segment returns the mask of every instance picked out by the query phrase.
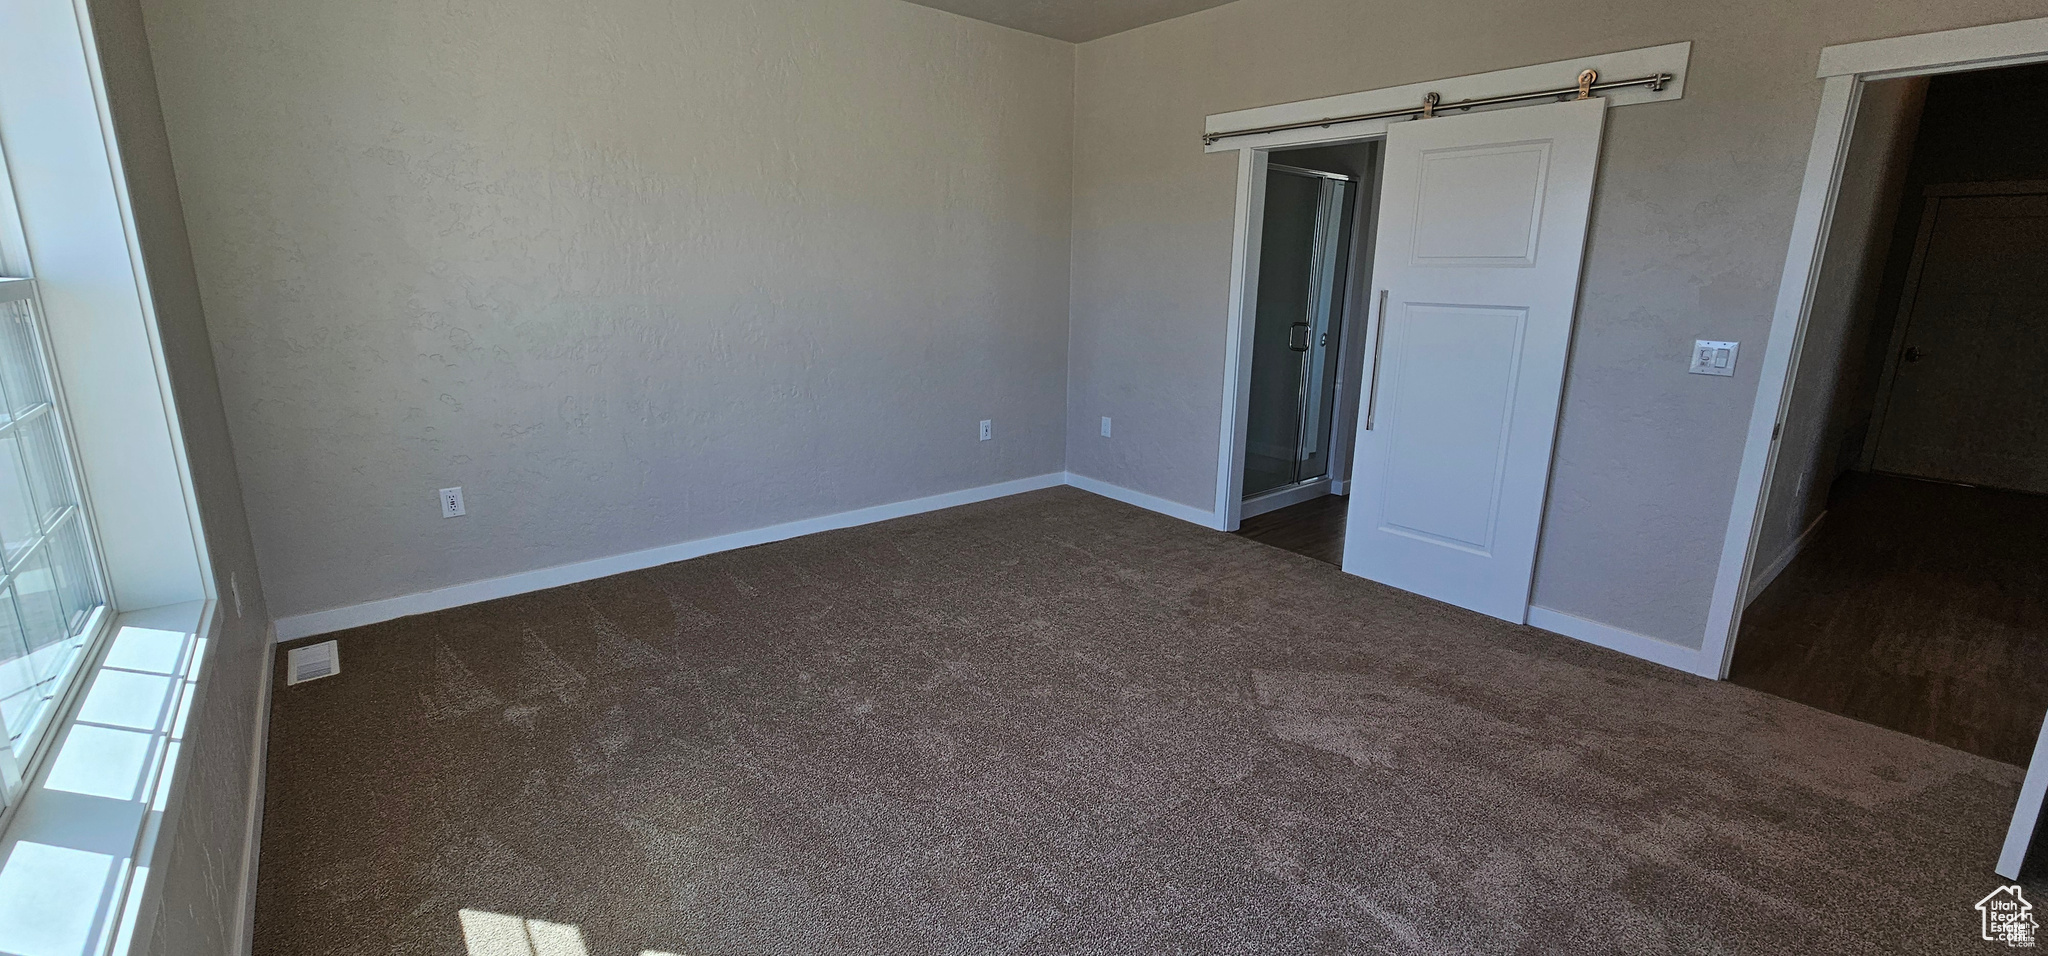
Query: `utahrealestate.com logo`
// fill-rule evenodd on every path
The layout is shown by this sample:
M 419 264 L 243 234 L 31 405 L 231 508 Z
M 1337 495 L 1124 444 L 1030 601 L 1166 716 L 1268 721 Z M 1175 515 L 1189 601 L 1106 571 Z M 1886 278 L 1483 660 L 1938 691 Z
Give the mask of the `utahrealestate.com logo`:
M 2019 885 L 2002 886 L 1974 905 L 1981 915 L 1982 939 L 1986 941 L 2002 942 L 2013 948 L 2032 948 L 2036 945 L 2037 923 L 2031 913 L 2033 906 L 2024 898 Z

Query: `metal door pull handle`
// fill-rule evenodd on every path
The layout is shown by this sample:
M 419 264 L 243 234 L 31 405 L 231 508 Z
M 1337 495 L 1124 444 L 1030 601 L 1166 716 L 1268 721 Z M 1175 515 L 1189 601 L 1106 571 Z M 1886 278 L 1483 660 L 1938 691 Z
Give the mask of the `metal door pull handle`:
M 1370 431 L 1375 428 L 1377 397 L 1377 386 L 1380 370 L 1382 349 L 1386 332 L 1387 309 L 1389 290 L 1382 289 L 1379 296 L 1378 321 L 1374 339 L 1374 346 L 1371 370 L 1367 390 L 1367 410 L 1363 430 Z

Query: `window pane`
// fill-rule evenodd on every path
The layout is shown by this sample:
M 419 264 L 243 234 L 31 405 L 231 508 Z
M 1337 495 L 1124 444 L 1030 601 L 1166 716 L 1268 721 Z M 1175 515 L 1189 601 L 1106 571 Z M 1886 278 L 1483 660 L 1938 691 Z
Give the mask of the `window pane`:
M 54 533 L 49 545 L 51 564 L 69 630 L 75 633 L 84 626 L 91 611 L 104 602 L 85 542 L 83 517 L 74 511 Z
M 20 449 L 25 465 L 39 526 L 47 530 L 63 511 L 77 502 L 66 466 L 63 450 L 58 438 L 56 415 L 53 409 L 36 416 L 20 427 Z
M 44 660 L 37 655 L 40 650 L 63 642 L 72 635 L 49 559 L 49 548 L 33 551 L 13 576 L 16 601 L 24 637 L 31 657 Z
M 20 452 L 20 442 L 15 435 L 0 436 L 0 552 L 4 552 L 5 563 L 10 569 L 19 558 L 23 549 L 33 542 L 40 530 L 31 496 L 25 467 Z
M 20 750 L 19 744 L 42 700 L 28 655 L 26 644 L 16 615 L 11 587 L 0 591 L 0 718 L 4 720 L 12 739 L 9 744 Z
M 50 548 L 34 549 L 13 577 L 14 604 L 19 616 L 20 633 L 27 650 L 27 676 L 34 688 L 25 701 L 22 727 L 26 729 L 42 716 L 41 711 L 61 690 L 79 662 L 79 642 L 75 637 L 59 594 L 49 559 Z M 9 730 L 12 735 L 16 725 L 10 719 Z
M 76 678 L 87 648 L 85 627 L 105 601 L 94 552 L 58 410 L 51 404 L 53 391 L 40 358 L 43 330 L 31 298 L 0 303 L 0 451 L 0 560 L 4 560 L 4 578 L 0 578 L 0 708 L 16 754 L 29 752 L 47 729 L 50 701 L 61 698 Z
M 0 303 L 0 393 L 4 393 L 6 410 L 13 415 L 18 415 L 49 401 L 49 389 L 38 357 L 33 319 L 28 299 Z

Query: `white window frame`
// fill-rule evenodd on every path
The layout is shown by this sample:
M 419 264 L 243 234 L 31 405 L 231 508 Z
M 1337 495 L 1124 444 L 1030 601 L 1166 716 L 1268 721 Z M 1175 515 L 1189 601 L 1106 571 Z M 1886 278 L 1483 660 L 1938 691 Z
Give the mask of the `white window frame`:
M 50 389 L 49 414 L 56 417 L 59 447 L 66 473 L 78 500 L 68 520 L 80 523 L 86 543 L 88 564 L 103 601 L 79 633 L 66 639 L 74 645 L 75 664 L 51 698 L 35 715 L 31 726 L 21 730 L 29 745 L 18 751 L 10 744 L 14 731 L 0 714 L 0 830 L 10 820 L 24 788 L 51 751 L 61 719 L 86 684 L 104 647 L 116 615 L 109 579 L 100 555 L 99 537 L 71 438 L 71 428 L 59 373 L 50 359 L 47 322 L 33 277 L 0 275 L 0 304 L 20 301 L 28 304 L 34 327 L 36 356 Z M 23 558 L 39 548 L 50 547 L 51 534 L 45 533 L 23 551 Z M 19 420 L 0 425 L 0 434 L 20 426 Z M 4 161 L 0 161 L 0 187 L 7 186 Z M 10 265 L 15 256 L 0 256 L 0 266 Z M 8 576 L 0 576 L 2 585 Z

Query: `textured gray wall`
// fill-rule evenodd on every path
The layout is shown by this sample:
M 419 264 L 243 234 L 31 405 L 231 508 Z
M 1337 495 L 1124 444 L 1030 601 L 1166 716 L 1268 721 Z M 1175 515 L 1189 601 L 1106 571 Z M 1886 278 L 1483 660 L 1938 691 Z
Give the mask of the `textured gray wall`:
M 154 865 L 151 880 L 161 888 L 157 916 L 138 950 L 165 956 L 216 956 L 229 952 L 245 915 L 242 907 L 256 729 L 266 719 L 260 708 L 272 642 L 239 480 L 193 268 L 140 9 L 135 0 L 92 0 L 89 9 L 159 332 L 205 539 L 220 597 L 221 633 L 210 645 L 191 711 L 168 839 Z M 238 582 L 242 597 L 238 614 L 229 581 Z
M 601 3 L 264 0 L 144 0 L 172 147 L 271 610 L 281 617 L 1060 470 L 1064 464 L 1073 46 L 892 0 L 623 0 Z M 435 489 L 464 485 L 470 516 L 440 519 Z M 975 441 L 982 418 L 996 420 L 996 441 Z
M 1759 525 L 1755 573 L 1767 571 L 1826 508 L 1832 481 L 1854 464 L 1858 448 L 1846 447 L 1851 434 L 1861 436 L 1870 406 L 1861 393 L 1872 385 L 1860 372 L 1874 320 L 1927 83 L 1924 78 L 1867 83 L 1856 118 L 1800 360 L 1764 514 Z
M 1406 7 L 1344 0 L 1246 0 L 1082 45 L 1077 63 L 1072 327 L 1069 393 L 1069 470 L 1205 509 L 1213 506 L 1235 169 L 1231 154 L 1203 154 L 1198 140 L 1207 114 L 1684 40 L 1696 42 L 1684 100 L 1619 109 L 1610 116 L 1535 592 L 1537 604 L 1688 646 L 1699 647 L 1821 85 L 1814 75 L 1819 49 L 1827 44 L 2042 16 L 2048 5 L 2036 0 L 1787 4 L 1749 0 L 1727 3 L 1458 0 Z M 1732 380 L 1685 374 L 1685 356 L 1693 338 L 1742 340 L 1746 359 Z M 1101 415 L 1117 416 L 1116 440 L 1089 440 Z

